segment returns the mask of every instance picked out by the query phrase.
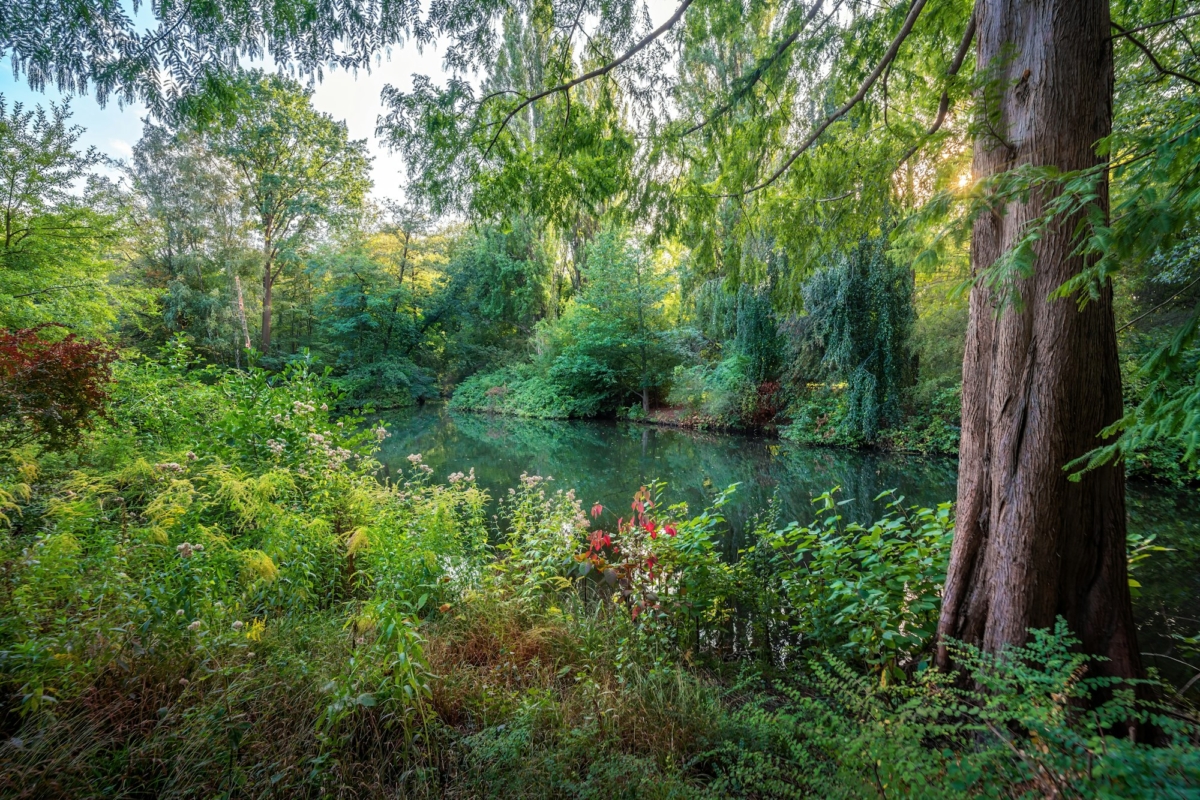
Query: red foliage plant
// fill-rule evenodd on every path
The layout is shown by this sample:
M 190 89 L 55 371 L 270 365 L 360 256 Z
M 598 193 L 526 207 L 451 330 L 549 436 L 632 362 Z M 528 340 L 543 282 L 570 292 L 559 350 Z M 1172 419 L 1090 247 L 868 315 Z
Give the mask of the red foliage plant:
M 12 442 L 41 440 L 51 447 L 57 447 L 74 442 L 95 416 L 103 416 L 108 398 L 108 386 L 111 381 L 111 366 L 118 354 L 100 341 L 81 339 L 72 334 L 56 340 L 43 337 L 45 329 L 65 327 L 52 322 L 37 327 L 12 331 L 0 330 L 0 435 Z

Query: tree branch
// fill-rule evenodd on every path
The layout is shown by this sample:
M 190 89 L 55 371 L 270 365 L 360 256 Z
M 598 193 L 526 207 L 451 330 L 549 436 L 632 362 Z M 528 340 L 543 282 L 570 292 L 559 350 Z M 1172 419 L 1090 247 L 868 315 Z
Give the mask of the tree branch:
M 1133 44 L 1146 55 L 1150 62 L 1159 73 L 1164 76 L 1171 76 L 1200 87 L 1200 80 L 1179 72 L 1164 67 L 1158 60 L 1150 49 L 1142 42 L 1132 35 L 1132 31 L 1128 31 L 1113 21 L 1110 26 L 1118 30 L 1120 36 L 1125 38 Z
M 499 125 L 484 154 L 485 158 L 489 155 L 508 123 L 519 113 L 530 105 L 553 94 L 566 91 L 582 83 L 607 74 L 623 64 L 675 25 L 682 17 L 684 13 L 694 0 L 682 0 L 673 15 L 659 27 L 652 31 L 614 60 L 571 80 L 557 85 L 525 99 L 508 112 Z
M 14 299 L 30 297 L 54 291 L 64 291 L 93 285 L 93 282 L 86 282 L 77 284 L 53 286 L 33 291 L 10 296 Z
M 1170 24 L 1200 15 L 1200 11 L 1192 11 L 1155 22 L 1149 23 L 1133 28 L 1124 30 L 1120 33 L 1109 37 L 1111 39 L 1126 37 L 1131 34 L 1158 27 Z M 1113 27 L 1120 27 L 1114 24 Z
M 823 0 L 814 0 L 813 6 L 802 20 L 798 28 L 779 43 L 773 53 L 769 56 L 755 68 L 742 87 L 734 92 L 730 99 L 704 119 L 682 132 L 681 136 L 687 136 L 701 129 L 719 117 L 726 113 L 762 79 L 766 72 L 798 38 L 823 5 Z M 835 10 L 840 4 L 840 0 L 835 5 Z
M 1118 328 L 1117 333 L 1120 333 L 1174 301 L 1187 291 L 1192 288 L 1200 282 L 1200 277 L 1198 277 L 1173 294 L 1167 299 Z
M 944 90 L 939 103 L 938 112 L 934 122 L 919 142 L 913 145 L 899 160 L 897 166 L 902 165 L 918 151 L 928 138 L 937 133 L 946 118 L 949 108 L 949 97 L 948 90 Z M 957 75 L 969 51 L 976 32 L 976 20 L 973 12 L 958 48 L 947 74 L 947 79 L 953 79 Z
M 840 108 L 821 123 L 784 162 L 780 167 L 765 180 L 749 189 L 741 192 L 719 196 L 726 197 L 743 196 L 760 190 L 772 184 L 787 171 L 794 162 L 835 122 L 843 117 L 861 101 L 877 81 L 882 73 L 895 58 L 901 46 L 911 31 L 927 0 L 915 0 L 899 32 L 892 42 L 881 61 L 862 83 L 855 95 Z

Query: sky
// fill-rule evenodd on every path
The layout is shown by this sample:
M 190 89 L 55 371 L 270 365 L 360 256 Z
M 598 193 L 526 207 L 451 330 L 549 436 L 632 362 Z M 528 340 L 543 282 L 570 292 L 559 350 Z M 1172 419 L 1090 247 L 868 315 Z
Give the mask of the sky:
M 405 90 L 410 88 L 413 73 L 430 75 L 439 83 L 444 77 L 440 55 L 429 47 L 422 54 L 412 45 L 392 53 L 392 58 L 372 68 L 371 72 L 326 71 L 322 81 L 314 84 L 313 104 L 317 109 L 345 122 L 352 139 L 366 139 L 374 159 L 372 171 L 374 183 L 373 196 L 378 199 L 400 198 L 403 166 L 400 156 L 391 154 L 375 136 L 376 120 L 382 110 L 380 92 L 388 82 Z M 72 122 L 86 129 L 79 141 L 82 147 L 92 146 L 114 159 L 128 158 L 141 135 L 146 108 L 139 104 L 122 106 L 112 99 L 102 108 L 91 95 L 71 96 Z M 64 95 L 51 87 L 44 92 L 32 91 L 23 80 L 14 77 L 10 62 L 6 59 L 0 62 L 0 93 L 9 104 L 20 102 L 30 105 L 64 100 Z
M 405 91 L 411 88 L 413 74 L 429 75 L 439 84 L 446 78 L 437 49 L 426 47 L 422 53 L 412 42 L 401 48 L 394 48 L 390 58 L 375 65 L 369 72 L 326 71 L 322 81 L 314 84 L 313 104 L 317 109 L 345 122 L 352 139 L 365 139 L 374 158 L 372 173 L 374 184 L 372 196 L 379 200 L 402 197 L 403 165 L 401 158 L 390 153 L 375 136 L 376 120 L 383 110 L 380 100 L 381 89 L 389 82 Z M 82 147 L 90 146 L 115 159 L 128 158 L 140 136 L 146 111 L 140 104 L 122 106 L 113 100 L 101 108 L 91 95 L 70 97 L 73 123 L 86 129 L 80 140 Z M 28 105 L 64 100 L 62 93 L 48 86 L 45 92 L 34 92 L 20 79 L 15 78 L 9 59 L 0 59 L 0 92 L 9 104 L 20 101 Z M 651 0 L 647 3 L 655 26 L 665 20 L 675 8 L 675 0 Z M 263 64 L 247 63 L 251 68 Z

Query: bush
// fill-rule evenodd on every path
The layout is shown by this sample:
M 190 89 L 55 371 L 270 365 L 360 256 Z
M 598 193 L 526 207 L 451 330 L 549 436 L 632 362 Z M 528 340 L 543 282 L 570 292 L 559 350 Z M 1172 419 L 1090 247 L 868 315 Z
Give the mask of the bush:
M 552 378 L 541 376 L 532 366 L 524 365 L 476 375 L 463 381 L 456 389 L 449 404 L 450 409 L 504 414 L 545 419 L 561 419 L 595 416 L 599 400 L 593 396 L 586 396 L 580 399 L 574 398 Z
M 33 328 L 11 331 L 0 330 L 0 430 L 8 441 L 19 442 L 42 441 L 52 447 L 62 447 L 76 440 L 83 430 L 98 416 L 104 414 L 115 351 L 100 342 L 83 340 L 71 334 L 58 338 L 47 338 L 46 333 L 62 326 L 47 324 Z

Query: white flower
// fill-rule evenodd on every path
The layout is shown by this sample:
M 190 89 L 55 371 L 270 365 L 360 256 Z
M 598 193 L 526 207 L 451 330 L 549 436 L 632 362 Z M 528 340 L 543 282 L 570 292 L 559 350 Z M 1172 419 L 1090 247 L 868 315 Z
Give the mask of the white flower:
M 342 428 L 344 425 L 343 421 L 338 421 L 336 424 L 338 428 Z
M 421 463 L 422 459 L 422 454 L 411 454 L 406 458 L 409 462 L 415 465 Z
M 451 484 L 456 484 L 464 479 L 464 474 L 461 472 L 453 472 L 448 477 L 448 482 Z
M 328 405 L 326 403 L 322 403 L 320 407 L 321 412 L 322 411 L 328 411 L 329 409 Z
M 283 454 L 286 444 L 282 441 L 272 439 L 268 439 L 266 443 L 268 448 L 277 455 Z
M 198 630 L 201 626 L 201 620 L 195 620 L 187 626 L 188 630 L 193 631 Z
M 391 435 L 382 424 L 373 430 L 376 437 L 377 441 L 381 442 L 387 438 Z
M 192 556 L 195 549 L 191 544 L 185 541 L 185 542 L 177 546 L 177 551 L 182 558 L 189 558 Z
M 241 630 L 243 626 L 243 622 L 239 620 L 234 622 L 232 626 L 235 631 Z
M 184 467 L 176 462 L 163 462 L 155 465 L 156 469 L 173 472 L 180 472 L 184 471 Z
M 183 609 L 178 609 L 176 612 L 176 616 L 179 617 L 183 616 L 185 612 L 184 611 Z

